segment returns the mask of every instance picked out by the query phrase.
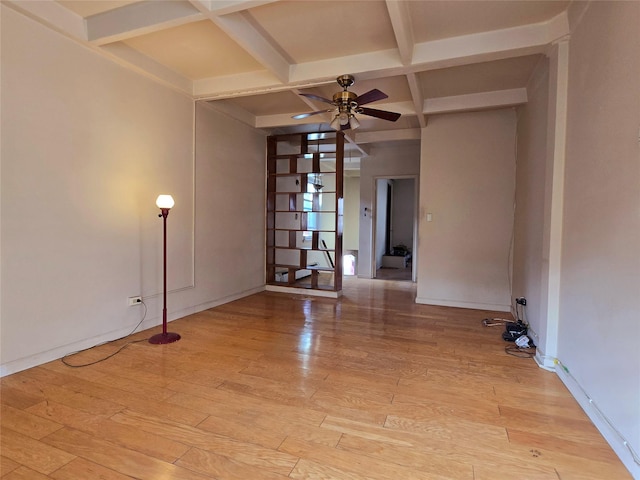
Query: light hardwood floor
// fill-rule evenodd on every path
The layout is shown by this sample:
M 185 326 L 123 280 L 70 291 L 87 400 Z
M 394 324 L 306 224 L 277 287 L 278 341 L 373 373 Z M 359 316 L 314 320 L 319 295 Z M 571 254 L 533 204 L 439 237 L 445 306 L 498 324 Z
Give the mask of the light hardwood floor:
M 169 329 L 182 335 L 180 342 L 162 346 L 136 342 L 106 362 L 74 370 L 56 361 L 1 379 L 1 480 L 239 479 L 505 480 L 595 480 L 632 478 L 554 373 L 539 369 L 532 360 L 506 355 L 498 327 L 482 327 L 481 320 L 496 313 L 416 305 L 414 283 L 347 278 L 341 300 L 265 292 L 172 322 Z M 75 362 L 91 361 L 114 351 L 115 345 L 105 345 L 76 356 Z M 156 330 L 137 333 L 132 339 L 145 339 Z

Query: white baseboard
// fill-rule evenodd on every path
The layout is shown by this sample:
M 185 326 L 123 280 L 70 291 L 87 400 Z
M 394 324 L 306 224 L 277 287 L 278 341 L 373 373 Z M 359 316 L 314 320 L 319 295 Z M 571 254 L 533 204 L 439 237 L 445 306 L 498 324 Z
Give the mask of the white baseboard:
M 295 287 L 291 287 L 274 285 L 266 285 L 265 290 L 273 292 L 294 294 L 298 295 L 302 295 L 315 296 L 329 298 L 338 298 L 342 295 L 342 291 L 329 291 L 313 289 Z
M 61 346 L 56 348 L 18 359 L 0 365 L 0 377 L 2 377 L 59 359 L 68 354 L 81 351 L 103 343 L 118 339 L 131 333 L 133 325 L 93 337 Z M 161 322 L 161 318 L 150 318 L 143 321 L 138 330 L 139 331 L 154 327 Z
M 589 398 L 582 388 L 573 377 L 566 373 L 561 365 L 555 369 L 556 373 L 585 412 L 595 426 L 603 436 L 608 443 L 634 478 L 640 480 L 640 465 L 635 462 L 632 454 L 620 436 L 614 429 L 603 417 L 599 410 Z
M 168 319 L 170 321 L 203 311 L 221 305 L 261 292 L 265 290 L 265 286 L 261 284 L 261 286 L 250 289 L 234 294 L 223 297 L 207 302 L 172 312 Z
M 548 371 L 555 372 L 556 370 L 555 362 L 555 358 L 546 355 L 536 346 L 536 352 L 534 358 L 534 360 L 539 367 Z
M 544 351 L 540 347 L 540 341 L 539 336 L 535 330 L 529 324 L 528 329 L 528 335 L 533 341 L 533 343 L 536 347 L 536 352 L 534 356 L 534 360 L 540 368 L 544 369 L 548 371 L 555 372 L 556 368 L 555 362 L 556 358 L 553 356 L 546 355 Z
M 114 340 L 130 334 L 133 326 L 129 326 L 123 328 L 49 350 L 33 355 L 11 361 L 0 365 L 0 377 L 2 377 L 58 359 L 70 353 L 80 351 L 102 343 Z M 224 304 L 266 290 L 262 284 L 261 286 L 201 304 L 178 310 L 169 314 L 167 320 L 168 322 Z M 149 318 L 144 321 L 137 330 L 139 332 L 156 326 L 162 324 L 162 318 L 160 317 Z
M 416 297 L 415 302 L 421 304 L 451 307 L 495 311 L 506 312 L 510 312 L 511 306 L 509 305 L 480 303 L 460 301 L 444 300 Z

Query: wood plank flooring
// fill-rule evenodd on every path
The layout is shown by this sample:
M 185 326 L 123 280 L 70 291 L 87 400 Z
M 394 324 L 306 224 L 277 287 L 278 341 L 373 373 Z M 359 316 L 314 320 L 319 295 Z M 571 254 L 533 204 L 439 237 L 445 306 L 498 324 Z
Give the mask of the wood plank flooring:
M 555 374 L 539 369 L 532 360 L 506 355 L 499 327 L 482 327 L 481 319 L 506 314 L 414 304 L 415 287 L 413 283 L 345 278 L 344 296 L 339 300 L 265 292 L 172 322 L 169 329 L 183 335 L 179 342 L 168 345 L 132 344 L 107 361 L 83 368 L 70 368 L 56 361 L 1 379 L 0 477 L 4 480 L 242 479 L 439 480 L 592 480 L 632 478 Z M 81 364 L 106 356 L 125 341 L 87 351 L 69 360 Z M 127 341 L 148 338 L 158 328 L 131 336 Z

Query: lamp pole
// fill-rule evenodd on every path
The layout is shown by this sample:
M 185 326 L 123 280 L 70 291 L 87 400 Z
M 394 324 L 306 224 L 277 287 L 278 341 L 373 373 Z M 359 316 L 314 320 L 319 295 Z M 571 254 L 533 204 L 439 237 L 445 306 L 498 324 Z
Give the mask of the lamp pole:
M 175 203 L 171 195 L 160 195 L 155 204 L 160 208 L 161 212 L 158 216 L 163 218 L 163 317 L 162 324 L 163 328 L 162 333 L 156 334 L 149 338 L 149 343 L 154 344 L 166 344 L 175 342 L 181 338 L 179 334 L 175 333 L 167 332 L 167 218 L 169 211 Z

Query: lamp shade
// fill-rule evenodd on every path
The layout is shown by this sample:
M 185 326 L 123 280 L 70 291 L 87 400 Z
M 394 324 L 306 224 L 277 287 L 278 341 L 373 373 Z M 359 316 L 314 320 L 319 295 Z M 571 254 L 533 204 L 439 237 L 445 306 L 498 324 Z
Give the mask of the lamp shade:
M 164 209 L 168 209 L 172 208 L 175 204 L 174 200 L 171 195 L 162 194 L 157 197 L 156 204 L 158 208 Z

